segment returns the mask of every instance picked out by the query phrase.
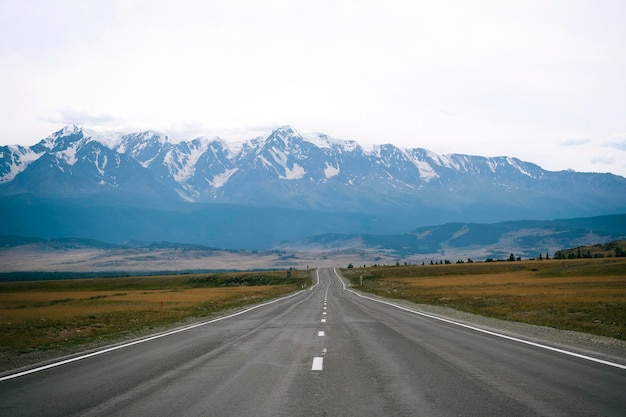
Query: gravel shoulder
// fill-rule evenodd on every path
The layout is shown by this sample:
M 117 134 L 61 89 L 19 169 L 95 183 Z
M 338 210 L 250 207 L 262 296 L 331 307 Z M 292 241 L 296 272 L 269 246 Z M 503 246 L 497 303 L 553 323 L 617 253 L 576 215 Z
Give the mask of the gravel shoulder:
M 574 331 L 564 330 L 518 322 L 510 321 L 482 316 L 457 310 L 447 307 L 413 303 L 409 301 L 382 297 L 368 293 L 356 291 L 368 297 L 382 300 L 467 325 L 540 344 L 620 364 L 626 366 L 626 341 Z

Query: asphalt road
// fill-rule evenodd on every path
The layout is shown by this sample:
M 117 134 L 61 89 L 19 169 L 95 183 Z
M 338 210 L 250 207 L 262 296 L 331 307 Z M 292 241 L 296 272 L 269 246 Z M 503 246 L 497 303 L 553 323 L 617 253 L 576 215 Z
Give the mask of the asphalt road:
M 0 379 L 0 416 L 7 416 L 435 416 L 626 416 L 626 367 L 611 362 L 603 363 L 482 332 L 361 297 L 346 289 L 332 268 L 318 271 L 319 284 L 292 296 L 232 316 L 210 321 L 160 337 L 107 351 L 22 375 L 7 375 Z

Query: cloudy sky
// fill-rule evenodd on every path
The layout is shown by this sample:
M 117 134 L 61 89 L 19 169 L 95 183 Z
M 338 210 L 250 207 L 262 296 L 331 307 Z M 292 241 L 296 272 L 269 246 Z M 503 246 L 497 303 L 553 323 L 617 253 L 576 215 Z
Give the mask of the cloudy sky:
M 69 123 L 102 130 L 133 131 L 152 128 L 179 138 L 218 135 L 229 141 L 251 138 L 286 123 L 303 132 L 318 131 L 342 139 L 353 139 L 365 145 L 391 143 L 405 147 L 423 147 L 439 153 L 465 153 L 489 156 L 508 155 L 536 163 L 549 170 L 569 169 L 626 174 L 626 0 L 583 1 L 571 0 L 478 1 L 258 0 L 139 1 L 127 0 L 0 0 L 0 145 L 14 144 L 31 145 Z

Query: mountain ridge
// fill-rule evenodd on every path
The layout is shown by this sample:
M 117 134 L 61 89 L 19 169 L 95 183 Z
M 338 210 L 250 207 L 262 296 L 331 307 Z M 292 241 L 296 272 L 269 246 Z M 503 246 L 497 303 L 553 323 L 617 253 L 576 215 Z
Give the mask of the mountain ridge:
M 525 259 L 553 254 L 558 251 L 571 247 L 600 244 L 626 238 L 626 214 L 540 221 L 525 220 L 494 223 L 450 223 L 421 227 L 406 233 L 398 234 L 344 234 L 334 233 L 311 236 L 298 241 L 286 242 L 277 246 L 276 249 L 307 251 L 332 251 L 361 250 L 374 251 L 414 262 L 418 260 L 435 259 L 465 260 L 469 257 L 475 260 L 494 259 L 507 259 L 511 253 Z
M 606 215 L 626 212 L 626 178 L 611 174 L 548 171 L 533 163 L 506 156 L 488 157 L 457 154 L 440 155 L 423 148 L 400 148 L 390 144 L 376 145 L 366 149 L 355 141 L 337 139 L 321 133 L 302 134 L 290 126 L 283 126 L 267 134 L 235 143 L 216 137 L 201 137 L 183 141 L 151 130 L 132 133 L 100 132 L 75 126 L 67 126 L 30 147 L 14 145 L 0 147 L 0 214 L 12 221 L 0 226 L 0 234 L 20 234 L 20 230 L 41 231 L 41 237 L 55 237 L 53 224 L 63 237 L 80 223 L 86 238 L 100 239 L 103 233 L 117 241 L 127 239 L 131 231 L 144 240 L 180 240 L 180 236 L 194 236 L 193 242 L 220 246 L 219 238 L 227 239 L 230 245 L 241 244 L 248 248 L 266 248 L 281 240 L 292 240 L 326 232 L 370 233 L 363 225 L 394 233 L 429 225 L 453 222 L 484 223 L 523 219 L 538 220 Z M 243 235 L 237 239 L 229 234 L 229 228 Z M 64 215 L 61 207 L 74 214 L 73 218 Z M 195 221 L 182 221 L 179 216 L 187 216 Z M 210 222 L 201 216 L 212 216 Z

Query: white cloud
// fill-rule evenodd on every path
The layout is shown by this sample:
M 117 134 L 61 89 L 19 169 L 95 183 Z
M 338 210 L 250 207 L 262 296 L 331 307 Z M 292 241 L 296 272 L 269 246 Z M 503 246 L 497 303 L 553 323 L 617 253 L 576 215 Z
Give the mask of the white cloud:
M 564 146 L 577 146 L 587 144 L 591 142 L 592 142 L 592 140 L 588 138 L 568 138 L 562 141 L 561 140 L 561 145 Z
M 595 156 L 591 158 L 590 162 L 593 164 L 607 165 L 611 165 L 615 163 L 615 157 L 612 155 L 605 155 L 601 156 Z
M 120 119 L 114 116 L 106 114 L 92 114 L 84 110 L 80 110 L 68 107 L 43 117 L 43 121 L 66 125 L 73 125 L 98 127 L 109 126 L 120 123 Z
M 605 143 L 605 146 L 611 147 L 624 151 L 626 151 L 626 134 L 621 134 L 623 135 L 615 135 Z

